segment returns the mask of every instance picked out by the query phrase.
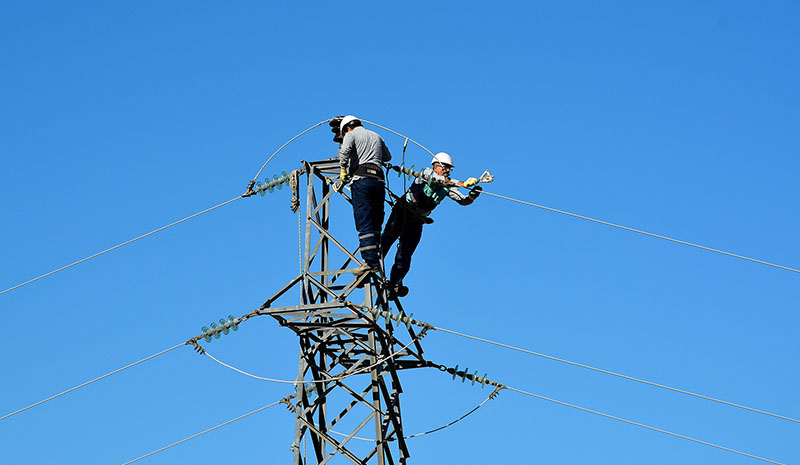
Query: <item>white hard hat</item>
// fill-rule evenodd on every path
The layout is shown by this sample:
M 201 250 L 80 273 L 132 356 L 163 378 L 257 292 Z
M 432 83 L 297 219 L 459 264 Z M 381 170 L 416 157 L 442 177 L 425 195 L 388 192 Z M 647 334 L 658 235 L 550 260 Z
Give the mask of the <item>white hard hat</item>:
M 349 124 L 354 121 L 359 121 L 358 118 L 352 115 L 347 115 L 342 118 L 339 128 L 340 132 Z
M 451 168 L 455 168 L 454 167 L 451 156 L 444 152 L 438 152 L 433 158 L 431 162 L 432 165 L 437 164 L 437 163 L 450 166 Z

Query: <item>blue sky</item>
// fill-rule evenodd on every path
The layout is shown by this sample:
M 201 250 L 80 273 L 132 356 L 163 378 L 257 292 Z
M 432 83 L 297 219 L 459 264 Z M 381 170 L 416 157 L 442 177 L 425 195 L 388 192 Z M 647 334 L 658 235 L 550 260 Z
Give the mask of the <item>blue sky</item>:
M 354 114 L 404 133 L 435 151 L 449 151 L 456 163 L 455 177 L 476 176 L 488 168 L 497 178 L 486 190 L 796 268 L 800 265 L 796 210 L 800 113 L 799 8 L 794 2 L 408 2 L 397 4 L 158 2 L 5 2 L 0 7 L 0 138 L 2 211 L 0 288 L 4 289 L 239 195 L 271 153 L 297 132 L 337 114 Z M 800 419 L 798 275 L 485 196 L 466 209 L 446 200 L 425 232 L 406 283 L 412 288 L 403 305 L 421 321 Z M 1 296 L 5 322 L 1 350 L 0 416 L 184 341 L 214 320 L 251 311 L 298 273 L 297 224 L 285 189 L 269 196 L 245 199 Z M 122 463 L 288 395 L 288 386 L 244 378 L 185 347 L 0 422 L 0 463 Z M 428 356 L 439 364 L 467 366 L 510 386 L 782 462 L 799 463 L 798 425 L 433 331 L 423 342 Z M 603 464 L 758 463 L 747 458 L 507 391 L 448 430 L 409 441 L 413 463 L 599 463 Z M 245 464 L 289 462 L 294 418 L 282 407 L 274 407 L 142 461 L 167 464 L 201 460 Z M 228 363 L 264 377 L 291 379 L 296 375 L 296 337 L 267 318 L 251 320 L 237 332 L 207 345 L 210 353 Z M 440 426 L 468 411 L 489 394 L 429 369 L 404 373 L 403 415 L 407 435 Z M 326 125 L 293 142 L 269 164 L 260 179 L 336 153 Z M 353 247 L 357 238 L 346 206 L 335 209 L 337 233 Z M 410 145 L 405 158 L 420 167 L 430 161 L 425 151 Z M 381 131 L 394 155 L 401 155 L 403 139 Z

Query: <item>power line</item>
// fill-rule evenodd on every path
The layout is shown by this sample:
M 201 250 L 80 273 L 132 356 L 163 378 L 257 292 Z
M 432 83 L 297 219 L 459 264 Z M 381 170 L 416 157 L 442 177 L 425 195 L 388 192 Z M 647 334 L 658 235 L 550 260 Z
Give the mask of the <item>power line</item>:
M 768 262 L 712 248 L 680 240 L 648 232 L 616 224 L 573 213 L 545 206 L 492 193 L 483 190 L 482 193 L 499 198 L 527 205 L 546 210 L 590 221 L 617 228 L 673 242 L 729 256 L 774 267 L 798 273 L 800 273 L 800 270 Z
M 37 277 L 0 292 L 1 295 L 36 281 L 106 253 L 161 231 L 178 224 L 228 204 L 243 197 L 237 195 L 237 197 L 222 203 L 165 226 L 100 252 Z M 292 142 L 309 131 L 323 124 L 327 123 L 330 119 L 320 122 L 306 129 L 293 137 L 276 150 L 261 167 L 256 175 L 253 179 L 257 178 L 270 161 L 281 151 Z
M 696 397 L 734 407 L 769 416 L 797 423 L 800 423 L 800 420 L 734 403 L 680 389 L 637 378 L 595 367 L 540 353 L 474 336 L 447 329 L 433 326 L 433 329 L 463 337 L 525 353 L 571 365 L 591 370 L 648 385 Z
M 0 295 L 11 291 L 71 267 L 119 248 L 159 232 L 183 222 L 233 202 L 241 198 L 241 195 L 237 197 L 177 221 L 117 245 L 57 269 L 2 291 Z
M 8 414 L 0 418 L 0 421 L 34 407 L 78 389 L 115 374 L 139 364 L 164 354 L 184 345 L 185 343 L 180 344 L 157 353 L 133 363 L 91 380 L 74 387 L 55 395 Z
M 292 142 L 301 136 L 305 134 L 313 129 L 331 121 L 331 119 L 327 119 L 316 124 L 299 133 L 290 139 L 285 143 L 277 150 L 272 154 L 262 166 L 257 173 L 252 179 L 256 180 L 263 170 L 272 159 L 282 150 Z
M 636 426 L 659 432 L 683 439 L 741 455 L 777 465 L 786 465 L 782 463 L 726 447 L 715 444 L 672 432 L 615 416 L 576 405 L 539 395 L 511 387 L 505 386 L 509 390 L 513 391 L 533 397 L 576 409 L 608 418 L 616 420 Z
M 283 399 L 267 405 L 245 414 L 208 429 L 161 448 L 132 460 L 124 463 L 121 465 L 128 465 L 135 462 L 158 453 L 192 439 L 217 429 L 254 414 L 264 410 L 280 403 L 283 402 Z

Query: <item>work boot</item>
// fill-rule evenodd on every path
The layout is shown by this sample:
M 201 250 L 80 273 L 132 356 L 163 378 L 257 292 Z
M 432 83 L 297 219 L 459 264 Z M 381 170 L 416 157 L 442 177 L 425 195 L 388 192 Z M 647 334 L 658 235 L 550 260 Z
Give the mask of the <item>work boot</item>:
M 353 272 L 355 278 L 360 278 L 363 274 L 368 273 L 374 272 L 376 273 L 380 271 L 378 267 L 373 267 L 365 263 Z
M 389 282 L 388 284 L 389 292 L 398 297 L 404 297 L 409 293 L 409 289 L 401 283 Z

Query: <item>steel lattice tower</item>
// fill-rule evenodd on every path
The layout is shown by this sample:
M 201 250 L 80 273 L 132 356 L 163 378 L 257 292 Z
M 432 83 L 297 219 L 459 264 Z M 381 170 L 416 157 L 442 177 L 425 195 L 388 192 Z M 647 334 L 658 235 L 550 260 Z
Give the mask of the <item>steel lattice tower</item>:
M 356 251 L 350 251 L 330 233 L 332 199 L 341 198 L 351 202 L 346 193 L 333 190 L 332 184 L 339 171 L 338 161 L 332 159 L 318 162 L 303 162 L 303 171 L 307 179 L 306 201 L 303 216 L 305 223 L 301 273 L 266 301 L 257 313 L 270 316 L 299 335 L 300 351 L 295 402 L 296 424 L 293 444 L 294 465 L 329 463 L 338 454 L 357 464 L 405 464 L 410 454 L 404 439 L 400 405 L 401 385 L 398 370 L 429 366 L 419 341 L 424 332 L 418 334 L 411 325 L 393 327 L 389 319 L 380 317 L 380 312 L 391 312 L 386 292 L 380 278 L 366 275 L 356 278 L 352 272 L 361 264 Z M 272 307 L 274 303 L 288 292 L 299 287 L 301 291 L 302 305 Z M 292 186 L 296 198 L 300 188 L 297 175 L 293 175 Z M 394 311 L 404 315 L 400 301 L 393 300 Z M 344 261 L 339 268 L 329 266 L 338 256 Z M 372 422 L 374 428 L 364 428 Z

